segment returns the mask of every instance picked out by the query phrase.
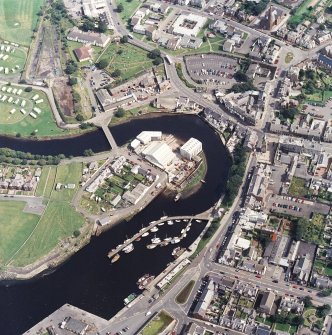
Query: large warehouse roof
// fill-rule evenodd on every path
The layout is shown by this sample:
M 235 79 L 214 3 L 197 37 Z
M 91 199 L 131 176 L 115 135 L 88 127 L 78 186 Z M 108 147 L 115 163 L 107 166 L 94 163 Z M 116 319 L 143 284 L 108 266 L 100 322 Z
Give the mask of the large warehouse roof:
M 164 168 L 169 164 L 170 164 L 175 157 L 175 155 L 171 149 L 166 143 L 160 142 L 152 142 L 143 152 L 143 154 L 147 157 L 145 158 L 154 164 L 163 168 Z

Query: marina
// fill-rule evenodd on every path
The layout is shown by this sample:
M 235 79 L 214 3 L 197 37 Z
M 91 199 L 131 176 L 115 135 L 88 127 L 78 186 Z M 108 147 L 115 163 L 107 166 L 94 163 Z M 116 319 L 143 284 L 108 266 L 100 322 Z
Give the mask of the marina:
M 150 231 L 155 233 L 157 226 L 161 226 L 166 223 L 173 222 L 171 223 L 183 221 L 187 223 L 186 227 L 181 230 L 181 236 L 172 237 L 167 237 L 163 240 L 155 236 L 151 239 L 151 243 L 147 245 L 147 249 L 153 249 L 159 245 L 162 246 L 168 245 L 168 243 L 175 244 L 179 243 L 182 239 L 186 237 L 186 232 L 190 230 L 190 228 L 192 221 L 201 222 L 203 220 L 207 220 L 210 212 L 208 211 L 193 217 L 184 216 L 172 217 L 163 216 L 163 217 L 156 221 L 152 221 L 148 226 L 141 229 L 135 235 L 130 238 L 127 238 L 124 242 L 108 252 L 107 257 L 110 258 L 112 263 L 116 261 L 120 258 L 119 254 L 122 250 L 124 253 L 128 253 L 134 250 L 133 242 L 136 241 L 142 237 L 148 236 Z M 119 257 L 114 258 L 117 254 Z

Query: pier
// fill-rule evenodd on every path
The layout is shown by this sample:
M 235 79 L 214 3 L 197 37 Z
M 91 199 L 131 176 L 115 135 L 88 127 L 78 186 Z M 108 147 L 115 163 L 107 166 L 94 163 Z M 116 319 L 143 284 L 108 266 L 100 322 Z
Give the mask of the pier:
M 209 218 L 209 213 L 204 212 L 206 213 L 199 214 L 195 216 L 183 216 L 167 217 L 163 217 L 156 221 L 152 222 L 146 227 L 134 235 L 119 247 L 116 248 L 107 255 L 110 259 L 121 251 L 130 244 L 134 242 L 137 238 L 141 237 L 143 234 L 159 224 L 164 222 L 165 224 L 167 221 L 184 220 L 188 220 L 188 223 L 192 222 L 192 220 L 208 220 Z

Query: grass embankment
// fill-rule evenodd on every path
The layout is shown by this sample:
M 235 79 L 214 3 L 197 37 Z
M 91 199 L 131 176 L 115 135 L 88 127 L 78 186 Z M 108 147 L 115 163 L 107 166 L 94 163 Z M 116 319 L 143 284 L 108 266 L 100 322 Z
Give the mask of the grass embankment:
M 44 3 L 44 0 L 2 0 L 0 3 L 0 37 L 6 40 L 27 46 L 29 46 L 32 38 L 33 29 L 36 27 L 38 19 L 37 13 L 39 12 L 40 8 Z
M 194 188 L 201 183 L 201 181 L 202 179 L 203 181 L 207 171 L 207 166 L 205 156 L 204 156 L 199 166 L 190 179 L 183 190 L 184 193 L 188 192 L 192 189 Z
M 195 86 L 193 85 L 185 79 L 185 78 L 182 71 L 182 67 L 181 63 L 176 63 L 176 71 L 178 76 L 185 84 L 188 88 L 195 88 Z
M 155 335 L 159 334 L 165 330 L 173 321 L 174 319 L 167 313 L 163 311 L 161 311 L 147 324 L 139 334 L 144 335 Z
M 122 116 L 117 116 L 115 112 L 115 114 L 112 118 L 110 125 L 113 125 L 124 122 L 131 118 L 136 117 L 143 114 L 157 111 L 157 108 L 147 105 L 145 106 L 139 107 L 124 111 L 124 115 Z
M 84 219 L 70 204 L 71 201 L 79 186 L 82 170 L 82 163 L 73 163 L 67 165 L 44 167 L 39 185 L 35 194 L 46 198 L 47 202 L 45 210 L 41 216 L 24 213 L 20 210 L 6 211 L 4 206 L 2 218 L 4 223 L 2 228 L 4 232 L 11 228 L 13 231 L 10 239 L 6 234 L 6 243 L 12 246 L 9 259 L 7 255 L 6 261 L 15 266 L 23 266 L 30 264 L 44 256 L 56 247 L 61 245 L 63 240 L 69 242 L 74 232 L 80 229 L 84 223 Z M 75 189 L 62 188 L 59 190 L 55 190 L 56 183 L 67 184 L 75 184 Z M 17 206 L 15 202 L 10 202 L 14 208 Z M 24 222 L 29 222 L 25 225 L 24 226 Z M 1 206 L 4 203 L 0 202 Z
M 179 293 L 176 297 L 176 303 L 181 304 L 185 304 L 188 299 L 191 292 L 195 284 L 195 281 L 193 280 L 191 280 Z

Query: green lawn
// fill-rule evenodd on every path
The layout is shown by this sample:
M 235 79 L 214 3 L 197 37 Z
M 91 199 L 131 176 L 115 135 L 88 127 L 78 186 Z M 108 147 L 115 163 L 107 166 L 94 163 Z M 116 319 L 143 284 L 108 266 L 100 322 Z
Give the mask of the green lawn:
M 179 293 L 176 297 L 176 302 L 179 304 L 184 304 L 187 300 L 188 299 L 191 292 L 195 284 L 195 281 L 193 280 L 191 280 Z
M 40 257 L 44 256 L 57 246 L 61 240 L 71 237 L 74 231 L 81 228 L 84 223 L 84 218 L 78 213 L 66 202 L 50 201 L 36 229 L 26 243 L 12 260 L 11 265 L 18 266 L 24 266 L 38 260 Z
M 39 183 L 38 183 L 35 195 L 38 196 L 42 196 L 46 198 L 49 198 L 54 187 L 54 183 L 56 174 L 57 168 L 56 166 L 47 166 L 43 167 L 42 172 Z
M 0 36 L 1 38 L 27 46 L 30 44 L 33 30 L 36 26 L 38 17 L 36 15 L 43 4 L 45 0 L 0 0 Z
M 307 195 L 307 189 L 305 186 L 306 180 L 302 178 L 297 177 L 293 177 L 289 189 L 289 194 L 292 196 L 299 197 L 303 197 Z
M 121 75 L 118 80 L 127 80 L 136 77 L 140 74 L 145 70 L 150 68 L 153 66 L 152 61 L 147 55 L 149 54 L 144 50 L 130 44 L 119 44 L 111 43 L 107 48 L 103 54 L 101 55 L 100 59 L 107 59 L 109 62 L 108 71 L 111 73 L 117 69 L 121 71 Z
M 24 87 L 17 87 L 11 85 L 12 88 L 23 89 L 23 91 L 21 95 L 0 91 L 2 95 L 6 95 L 8 99 L 4 102 L 0 102 L 0 133 L 14 136 L 18 133 L 25 137 L 30 135 L 34 132 L 35 135 L 39 137 L 48 136 L 56 136 L 68 134 L 68 131 L 58 128 L 54 119 L 46 94 L 42 91 L 33 89 L 32 92 L 25 92 Z M 31 98 L 38 93 L 39 97 L 38 99 L 43 100 L 41 103 L 37 104 Z M 23 107 L 27 114 L 22 114 L 20 111 L 21 107 L 21 103 L 24 99 L 27 104 Z M 42 113 L 38 114 L 32 110 L 35 106 L 40 109 Z M 34 118 L 28 114 L 32 112 L 37 116 Z M 7 102 L 10 97 L 14 98 L 12 102 Z M 14 105 L 14 101 L 19 99 L 19 103 Z M 15 109 L 14 114 L 8 113 L 13 109 Z
M 145 113 L 153 112 L 157 111 L 157 109 L 149 105 L 144 105 L 146 106 L 143 106 L 135 108 L 129 110 L 125 110 L 124 114 L 122 117 L 118 117 L 115 115 L 113 116 L 111 120 L 110 125 L 113 125 L 119 123 L 124 122 L 133 117 L 135 117 Z
M 155 335 L 159 334 L 165 330 L 171 323 L 174 320 L 170 315 L 163 311 L 161 311 L 158 315 L 153 318 L 144 328 L 140 333 L 140 334 L 145 335 Z
M 7 55 L 8 57 L 5 61 L 2 57 L 2 59 L 0 59 L 0 68 L 2 67 L 1 71 L 0 72 L 1 76 L 4 76 L 13 75 L 13 73 L 18 73 L 23 70 L 27 55 L 24 49 L 15 47 L 14 52 L 9 51 L 11 52 L 8 53 L 0 50 L 0 54 Z M 7 68 L 8 68 L 8 72 L 6 75 L 5 70 Z M 2 45 L 6 46 L 6 43 Z M 13 46 L 9 46 L 12 48 L 13 50 Z
M 7 201 L 0 201 L 0 217 L 2 218 L 0 221 L 0 266 L 4 265 L 15 253 L 31 233 L 38 222 L 40 217 L 38 215 L 27 213 L 22 212 L 26 204 L 25 202 Z
M 306 0 L 301 3 L 301 4 L 296 10 L 294 15 L 290 16 L 288 22 L 291 26 L 295 26 L 301 23 L 307 17 L 314 15 L 314 11 L 313 10 L 309 10 L 309 4 L 313 1 L 311 0 Z M 318 4 L 320 2 L 319 0 Z
M 274 325 L 274 329 L 277 330 L 287 332 L 289 331 L 290 325 L 288 324 L 279 323 L 275 323 Z
M 72 164 L 60 165 L 57 167 L 56 176 L 54 186 L 55 187 L 57 183 L 66 184 L 75 184 L 75 189 L 70 189 L 62 188 L 59 190 L 53 190 L 51 197 L 52 200 L 63 201 L 67 201 L 67 202 L 71 201 L 79 186 L 79 182 L 82 174 L 82 163 L 70 163 Z
M 319 274 L 327 276 L 332 277 L 332 262 L 327 261 L 326 263 L 324 260 L 316 260 L 314 264 L 314 267 L 315 269 Z
M 122 4 L 124 9 L 119 15 L 123 22 L 127 23 L 129 18 L 135 13 L 136 9 L 140 7 L 142 3 L 141 1 L 137 0 L 133 0 L 129 2 L 130 1 L 124 0 L 117 0 L 116 3 L 117 5 Z

